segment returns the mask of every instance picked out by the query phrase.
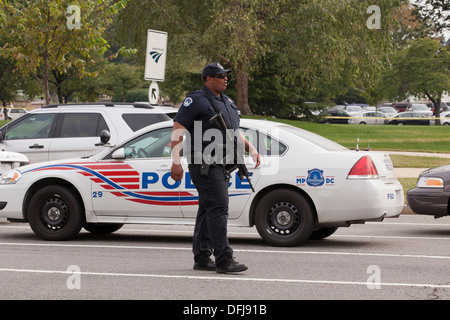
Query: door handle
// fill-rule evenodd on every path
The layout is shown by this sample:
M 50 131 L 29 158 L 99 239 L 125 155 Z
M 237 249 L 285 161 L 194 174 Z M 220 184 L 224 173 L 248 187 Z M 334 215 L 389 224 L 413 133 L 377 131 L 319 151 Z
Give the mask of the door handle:
M 168 172 L 172 169 L 166 166 L 161 166 L 163 167 L 158 167 L 160 168 L 156 169 L 156 171 L 164 172 Z
M 33 145 L 28 147 L 31 149 L 43 149 L 44 147 L 43 145 L 39 145 L 36 143 Z

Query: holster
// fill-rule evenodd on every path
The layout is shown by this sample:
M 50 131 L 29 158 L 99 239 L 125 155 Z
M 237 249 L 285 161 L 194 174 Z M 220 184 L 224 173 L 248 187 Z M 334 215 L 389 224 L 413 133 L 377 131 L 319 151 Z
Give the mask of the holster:
M 210 165 L 206 163 L 203 161 L 202 161 L 200 173 L 203 176 L 208 176 L 209 172 Z

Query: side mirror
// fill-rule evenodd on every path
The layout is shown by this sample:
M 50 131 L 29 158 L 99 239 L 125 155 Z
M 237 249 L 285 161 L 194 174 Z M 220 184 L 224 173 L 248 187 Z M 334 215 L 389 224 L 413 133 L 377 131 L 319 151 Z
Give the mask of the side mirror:
M 108 143 L 111 137 L 110 132 L 107 130 L 102 130 L 100 136 L 100 143 L 95 144 L 95 146 L 106 146 L 104 147 L 111 146 Z
M 114 159 L 120 160 L 121 159 L 125 159 L 125 150 L 124 148 L 120 148 L 118 149 L 111 154 L 111 157 Z

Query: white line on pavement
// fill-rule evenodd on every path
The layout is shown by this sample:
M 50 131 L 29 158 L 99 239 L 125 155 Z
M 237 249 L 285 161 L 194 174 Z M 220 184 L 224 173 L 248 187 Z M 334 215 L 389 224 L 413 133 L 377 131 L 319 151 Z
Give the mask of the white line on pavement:
M 435 259 L 450 259 L 450 256 L 421 255 L 413 254 L 404 254 L 382 253 L 356 252 L 340 252 L 324 251 L 286 250 L 242 249 L 234 249 L 235 252 L 253 253 L 276 254 L 324 255 L 353 256 L 368 256 L 385 257 L 408 258 Z M 107 245 L 68 244 L 52 243 L 9 243 L 1 242 L 0 246 L 29 246 L 52 247 L 58 247 L 89 248 L 96 248 L 119 249 L 130 249 L 153 250 L 184 250 L 182 251 L 193 250 L 189 247 L 161 247 L 149 246 Z
M 450 288 L 450 284 L 438 284 L 416 283 L 379 283 L 352 281 L 317 280 L 297 279 L 261 278 L 247 278 L 239 276 L 230 277 L 226 276 L 200 276 L 178 275 L 150 274 L 120 273 L 90 272 L 77 272 L 77 274 L 86 276 L 121 277 L 159 278 L 164 279 L 176 279 L 199 280 L 215 280 L 250 282 L 269 282 L 292 283 L 317 284 L 351 285 L 377 286 L 404 287 L 419 287 L 423 288 L 427 287 L 434 288 L 443 288 L 447 289 Z M 72 275 L 75 273 L 70 271 L 50 270 L 16 269 L 5 268 L 0 268 L 0 272 L 32 273 L 39 274 L 59 274 Z

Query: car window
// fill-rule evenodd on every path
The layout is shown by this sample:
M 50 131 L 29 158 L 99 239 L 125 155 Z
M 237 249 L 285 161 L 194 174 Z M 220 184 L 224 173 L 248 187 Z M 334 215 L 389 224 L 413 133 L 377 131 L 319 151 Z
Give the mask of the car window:
M 108 130 L 108 127 L 102 115 L 98 113 L 67 113 L 63 115 L 63 119 L 61 125 L 60 133 L 58 137 L 64 138 L 71 137 L 95 137 L 99 136 L 101 131 L 105 129 Z
M 123 114 L 122 117 L 123 119 L 127 124 L 133 131 L 136 131 L 152 124 L 153 124 L 167 120 L 171 120 L 171 118 L 165 114 L 151 114 L 147 113 L 141 114 L 134 113 L 132 114 Z
M 170 145 L 171 139 L 172 128 L 165 128 L 149 132 L 148 132 L 124 144 L 123 146 L 125 150 L 125 158 L 131 159 L 138 158 L 166 157 L 171 157 L 171 149 Z
M 278 155 L 283 155 L 287 149 L 287 146 L 278 140 L 272 137 L 265 134 L 252 129 L 241 128 L 242 131 L 247 140 L 254 146 L 256 147 L 260 155 L 267 155 L 271 156 Z
M 44 114 L 34 114 L 30 116 L 25 118 L 11 127 L 8 127 L 5 137 L 6 140 L 27 139 L 50 138 L 51 129 L 55 119 L 56 115 L 55 113 L 48 113 Z

